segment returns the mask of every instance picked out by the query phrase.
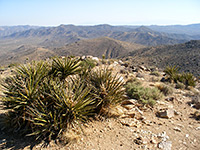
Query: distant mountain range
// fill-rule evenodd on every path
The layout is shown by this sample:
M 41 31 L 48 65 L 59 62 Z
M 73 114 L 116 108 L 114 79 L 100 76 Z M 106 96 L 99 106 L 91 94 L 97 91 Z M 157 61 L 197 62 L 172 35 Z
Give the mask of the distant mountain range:
M 113 26 L 107 25 L 85 26 L 63 25 L 55 27 L 34 27 L 30 26 L 16 27 L 5 28 L 0 33 L 0 39 L 4 40 L 8 40 L 10 39 L 15 40 L 22 41 L 23 44 L 27 44 L 34 43 L 41 46 L 52 47 L 60 47 L 70 43 L 85 39 L 90 39 L 102 37 L 108 37 L 123 41 L 140 44 L 148 46 L 152 46 L 173 44 L 182 43 L 191 40 L 196 40 L 200 39 L 200 35 L 193 35 L 194 28 L 191 24 L 191 34 L 186 35 L 185 32 L 180 32 L 183 34 L 172 33 L 173 27 L 164 27 L 158 26 L 158 29 L 154 26 L 144 27 L 146 26 L 141 26 L 136 28 L 135 26 Z M 155 31 L 153 30 L 166 31 L 170 29 L 168 28 L 172 29 L 168 33 Z M 190 27 L 189 25 L 187 32 L 189 32 Z M 196 25 L 198 30 L 200 28 Z M 13 33 L 14 29 L 17 31 Z M 150 29 L 154 27 L 154 30 Z M 7 34 L 11 32 L 13 34 Z M 29 41 L 25 40 L 29 38 Z
M 145 26 L 152 30 L 160 32 L 169 33 L 176 34 L 180 34 L 195 35 L 199 35 L 200 33 L 200 24 L 191 24 L 187 25 L 165 25 L 163 26 L 159 25 L 155 25 Z M 139 27 L 137 26 L 127 26 L 126 27 L 134 29 Z
M 23 26 L 24 25 L 20 25 L 18 26 L 0 26 L 0 37 L 2 37 L 10 35 L 14 33 L 19 32 L 26 31 L 27 30 L 41 28 L 38 26 L 31 26 L 27 25 Z
M 191 71 L 196 75 L 200 75 L 199 65 L 200 55 L 200 24 L 195 24 L 182 26 L 178 25 L 170 26 L 114 26 L 103 24 L 104 25 L 86 26 L 64 25 L 53 27 L 23 26 L 18 26 L 8 27 L 6 26 L 0 27 L 0 65 L 8 65 L 9 63 L 18 62 L 22 63 L 34 60 L 44 59 L 56 55 L 60 56 L 73 55 L 91 55 L 101 57 L 103 53 L 108 58 L 118 58 L 123 56 L 126 59 L 131 59 L 135 63 L 143 63 L 160 67 L 173 64 L 179 65 L 182 71 Z

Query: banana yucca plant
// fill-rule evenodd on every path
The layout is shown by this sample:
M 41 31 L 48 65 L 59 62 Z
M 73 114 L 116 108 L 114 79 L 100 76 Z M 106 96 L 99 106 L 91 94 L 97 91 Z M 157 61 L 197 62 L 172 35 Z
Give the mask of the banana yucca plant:
M 61 58 L 55 57 L 57 58 L 53 58 L 52 67 L 52 68 L 50 72 L 54 77 L 58 77 L 62 80 L 64 80 L 67 76 L 75 74 L 79 72 L 80 72 L 81 68 L 80 69 L 80 64 L 79 60 L 77 60 L 73 58 L 66 58 L 66 57 L 62 59 L 63 58 Z
M 16 73 L 17 74 L 12 77 L 8 77 L 3 85 L 4 89 L 5 89 L 4 94 L 7 96 L 3 98 L 3 103 L 4 109 L 7 109 L 12 110 L 8 113 L 7 117 L 12 117 L 11 126 L 15 129 L 13 130 L 26 129 L 25 126 L 29 125 L 28 124 L 25 120 L 27 107 L 31 105 L 40 96 L 39 87 L 43 79 L 46 75 L 47 71 L 46 70 L 46 66 L 44 62 L 38 62 L 40 63 L 33 62 L 32 64 L 21 66 L 17 68 Z
M 50 141 L 48 140 L 54 139 L 60 136 L 63 132 L 76 125 L 87 120 L 88 117 L 94 115 L 95 105 L 95 100 L 94 95 L 90 94 L 91 86 L 87 85 L 86 87 L 85 83 L 78 79 L 68 83 L 60 82 L 60 78 L 51 78 L 53 77 L 47 73 L 49 73 L 47 64 L 43 62 L 33 62 L 32 64 L 20 66 L 16 71 L 14 77 L 8 77 L 3 85 L 5 89 L 5 95 L 3 102 L 4 109 L 10 110 L 7 114 L 5 121 L 13 131 L 19 131 L 23 134 L 34 135 L 37 139 L 41 138 Z
M 35 103 L 31 106 L 28 109 L 29 118 L 26 119 L 31 122 L 33 131 L 30 135 L 35 135 L 39 138 L 42 137 L 49 141 L 49 140 L 57 138 L 66 130 L 88 120 L 88 117 L 93 115 L 94 111 L 94 97 L 90 93 L 91 89 L 90 87 L 86 87 L 80 82 L 75 85 L 77 86 L 71 85 L 60 84 L 54 81 L 52 81 L 47 87 L 45 84 L 44 88 L 48 87 L 49 93 L 44 93 L 46 99 L 40 100 L 40 99 Z
M 177 82 L 178 69 L 180 69 L 176 66 L 167 66 L 164 71 L 166 73 L 170 80 L 170 82 L 174 82 L 172 81 Z
M 52 139 L 59 138 L 62 134 L 64 132 L 88 120 L 88 117 L 94 116 L 96 114 L 101 112 L 102 108 L 108 108 L 109 106 L 117 104 L 124 99 L 125 92 L 123 86 L 124 84 L 120 77 L 113 75 L 111 71 L 107 68 L 101 69 L 87 69 L 83 72 L 80 72 L 81 69 L 79 61 L 71 58 L 60 59 L 58 58 L 54 58 L 51 66 L 42 61 L 38 62 L 33 62 L 26 65 L 22 65 L 16 69 L 15 73 L 12 77 L 8 77 L 3 85 L 5 90 L 4 92 L 5 96 L 3 100 L 3 104 L 4 108 L 9 110 L 4 122 L 8 123 L 9 127 L 13 131 L 18 131 L 24 135 L 33 135 L 39 139 L 44 139 L 48 141 Z M 60 82 L 65 81 L 67 82 Z
M 184 83 L 186 87 L 187 89 L 189 85 L 190 86 L 195 87 L 196 85 L 196 80 L 193 74 L 191 73 L 182 73 L 180 76 L 181 81 L 180 82 Z
M 99 110 L 99 111 L 103 108 L 108 107 L 111 105 L 115 105 L 119 103 L 124 100 L 125 97 L 123 96 L 125 95 L 124 84 L 121 78 L 122 77 L 117 76 L 117 74 L 113 75 L 111 70 L 107 68 L 102 68 L 104 69 L 98 69 L 91 72 L 90 75 L 89 81 L 90 83 L 94 88 L 93 92 L 97 95 L 97 106 Z

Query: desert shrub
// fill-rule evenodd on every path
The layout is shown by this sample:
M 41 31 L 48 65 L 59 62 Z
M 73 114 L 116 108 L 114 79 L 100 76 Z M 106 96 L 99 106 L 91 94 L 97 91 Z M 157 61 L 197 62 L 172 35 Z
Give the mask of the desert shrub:
M 156 86 L 165 96 L 169 95 L 173 93 L 173 90 L 170 86 L 162 84 L 160 84 Z
M 147 86 L 147 88 L 137 84 L 129 82 L 125 87 L 126 87 L 126 91 L 128 96 L 131 98 L 137 99 L 137 100 L 143 104 L 146 104 L 152 106 L 157 102 L 155 101 L 161 99 L 163 95 L 162 94 L 159 90 L 158 88 L 148 88 Z
M 96 107 L 94 101 L 94 96 L 90 94 L 92 88 L 77 80 L 76 84 L 69 84 L 64 82 L 60 82 L 60 78 L 53 78 L 47 73 L 49 73 L 47 65 L 43 62 L 35 62 L 29 65 L 20 66 L 16 71 L 16 75 L 12 77 L 8 77 L 3 85 L 5 89 L 4 94 L 6 95 L 3 100 L 4 109 L 8 109 L 9 111 L 5 118 L 8 128 L 14 131 L 20 131 L 21 134 L 35 135 L 38 138 L 42 138 L 46 140 L 54 139 L 60 135 L 71 126 L 87 120 L 87 117 L 92 115 Z
M 195 87 L 196 83 L 196 80 L 193 74 L 191 73 L 182 73 L 180 76 L 180 77 L 179 81 L 185 84 L 186 88 L 189 86 Z
M 41 137 L 48 140 L 54 139 L 60 136 L 63 132 L 68 130 L 72 127 L 76 126 L 83 122 L 87 121 L 89 116 L 92 116 L 94 112 L 94 98 L 89 94 L 91 90 L 89 87 L 86 87 L 81 83 L 75 86 L 73 85 L 67 85 L 67 89 L 65 84 L 60 85 L 54 81 L 48 83 L 44 83 L 43 89 L 50 91 L 48 93 L 44 92 L 44 99 L 38 99 L 36 103 L 32 106 L 27 108 L 27 113 L 30 115 L 27 118 L 31 124 L 32 133 L 28 135 L 36 135 L 37 137 Z
M 170 81 L 171 82 L 175 81 L 176 83 L 178 71 L 178 67 L 176 66 L 167 66 L 164 71 L 168 77 Z
M 89 79 L 88 83 L 89 82 L 94 88 L 92 93 L 96 95 L 97 111 L 97 112 L 101 112 L 102 108 L 104 108 L 108 107 L 112 105 L 115 105 L 119 103 L 124 100 L 125 91 L 124 88 L 124 83 L 120 76 L 116 75 L 118 74 L 113 75 L 111 70 L 107 68 L 102 68 L 104 69 L 98 69 L 91 71 Z
M 179 83 L 183 83 L 185 86 L 185 88 L 189 88 L 187 87 L 190 86 L 195 87 L 196 85 L 196 79 L 192 73 L 186 73 L 184 72 L 180 74 L 179 72 L 178 74 L 178 68 L 175 66 L 172 67 L 168 66 L 164 71 L 167 75 L 171 82 L 174 82 L 178 84 L 179 85 L 176 85 L 178 89 L 180 87 L 182 90 L 183 86 Z
M 87 58 L 80 63 L 82 64 L 80 64 L 82 69 L 90 69 L 94 68 L 97 64 L 98 63 L 94 60 L 90 58 Z

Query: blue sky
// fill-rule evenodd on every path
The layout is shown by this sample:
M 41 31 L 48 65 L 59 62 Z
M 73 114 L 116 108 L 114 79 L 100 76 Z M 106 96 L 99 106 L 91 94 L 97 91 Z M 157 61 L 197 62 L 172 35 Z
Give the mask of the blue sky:
M 35 25 L 52 26 L 56 26 L 62 24 L 89 25 L 101 24 L 122 25 L 150 25 L 155 24 L 159 25 L 180 24 L 185 24 L 200 23 L 200 0 L 0 0 L 0 26 L 7 25 Z

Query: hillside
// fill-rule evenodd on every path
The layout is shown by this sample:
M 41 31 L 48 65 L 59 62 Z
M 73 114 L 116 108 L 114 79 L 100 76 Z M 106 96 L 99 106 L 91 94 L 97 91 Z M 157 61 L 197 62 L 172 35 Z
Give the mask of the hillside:
M 146 27 L 142 26 L 140 27 L 135 29 L 131 32 L 115 33 L 111 35 L 112 38 L 117 39 L 122 41 L 126 41 L 132 43 L 136 43 L 149 46 L 166 45 L 174 44 L 178 43 L 182 43 L 188 40 L 188 37 L 184 39 L 184 36 L 182 36 L 181 35 L 182 39 L 180 39 L 180 36 L 171 34 L 168 34 L 156 32 Z
M 64 47 L 56 48 L 47 48 L 39 46 L 25 45 L 21 45 L 15 49 L 10 51 L 7 51 L 7 53 L 0 53 L 0 64 L 3 65 L 7 65 L 11 63 L 24 63 L 28 61 L 44 59 L 53 56 L 64 56 L 73 55 L 77 56 L 88 55 L 92 55 L 98 57 L 102 57 L 103 53 L 104 54 L 106 58 L 116 58 L 125 55 L 129 52 L 137 49 L 144 48 L 145 46 L 138 44 L 133 44 L 126 42 L 115 40 L 111 38 L 105 37 L 101 37 L 103 38 L 92 39 L 82 40 L 69 44 L 65 45 Z
M 25 63 L 34 60 L 39 60 L 47 58 L 51 56 L 52 56 L 56 55 L 51 51 L 47 49 L 40 47 L 33 46 L 27 45 L 23 45 L 12 51 L 10 51 L 1 55 L 0 56 L 0 65 L 8 65 L 14 63 Z
M 130 59 L 135 63 L 142 63 L 150 65 L 160 67 L 158 68 L 163 68 L 168 65 L 176 65 L 180 67 L 180 71 L 192 72 L 193 73 L 198 76 L 200 76 L 200 61 L 199 63 L 200 57 L 200 41 L 196 40 L 198 41 L 190 41 L 183 44 L 172 45 L 168 46 L 149 47 L 136 51 L 130 52 L 128 56 L 132 56 L 128 58 Z
M 74 43 L 68 44 L 65 46 L 61 48 L 56 48 L 52 51 L 61 56 L 72 55 L 76 55 L 80 56 L 85 55 L 90 55 L 98 57 L 102 57 L 103 53 L 104 54 L 106 58 L 115 58 L 123 55 L 126 54 L 131 51 L 134 50 L 141 48 L 144 48 L 145 46 L 138 44 L 133 44 L 116 40 L 106 37 L 102 37 L 104 38 L 100 38 L 88 40 L 82 40 Z

